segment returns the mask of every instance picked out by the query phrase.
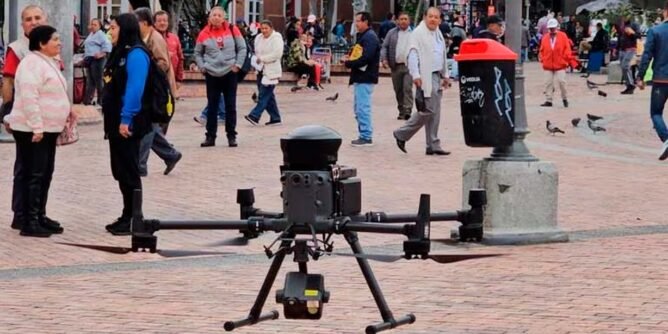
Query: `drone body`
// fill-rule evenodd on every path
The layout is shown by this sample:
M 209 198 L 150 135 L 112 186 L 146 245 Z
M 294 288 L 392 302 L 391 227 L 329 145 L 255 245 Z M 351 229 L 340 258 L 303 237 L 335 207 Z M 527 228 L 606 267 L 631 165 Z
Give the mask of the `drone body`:
M 361 215 L 361 180 L 356 177 L 356 169 L 336 164 L 341 137 L 331 129 L 319 126 L 307 126 L 295 130 L 281 140 L 284 162 L 281 173 L 283 213 L 267 212 L 254 207 L 253 189 L 241 189 L 237 191 L 237 201 L 240 205 L 240 220 L 220 221 L 169 221 L 144 219 L 141 210 L 141 190 L 135 190 L 134 216 L 132 224 L 132 251 L 147 249 L 152 252 L 157 252 L 157 239 L 154 232 L 171 229 L 204 229 L 239 230 L 243 235 L 242 242 L 234 242 L 240 245 L 264 232 L 277 232 L 279 236 L 265 250 L 266 255 L 273 260 L 253 306 L 245 319 L 225 322 L 224 327 L 227 331 L 269 320 L 278 319 L 278 311 L 261 312 L 286 255 L 293 255 L 299 271 L 287 273 L 284 288 L 276 292 L 276 302 L 283 305 L 285 317 L 291 319 L 320 319 L 330 294 L 325 289 L 323 276 L 309 272 L 307 266 L 309 260 L 316 261 L 324 255 L 347 255 L 355 257 L 382 317 L 382 322 L 365 328 L 367 333 L 375 333 L 415 322 L 414 314 L 394 318 L 368 262 L 369 259 L 393 262 L 400 259 L 429 259 L 439 263 L 449 263 L 495 255 L 430 255 L 430 225 L 432 221 L 458 221 L 462 223 L 460 227 L 460 241 L 482 240 L 482 220 L 486 198 L 484 190 L 472 190 L 468 196 L 471 209 L 453 212 L 432 213 L 430 209 L 430 195 L 421 194 L 418 214 L 390 214 L 383 212 L 369 212 Z M 364 254 L 357 233 L 381 233 L 405 235 L 408 239 L 403 245 L 404 254 L 400 256 L 379 256 Z M 353 254 L 334 254 L 331 238 L 335 235 L 343 235 Z

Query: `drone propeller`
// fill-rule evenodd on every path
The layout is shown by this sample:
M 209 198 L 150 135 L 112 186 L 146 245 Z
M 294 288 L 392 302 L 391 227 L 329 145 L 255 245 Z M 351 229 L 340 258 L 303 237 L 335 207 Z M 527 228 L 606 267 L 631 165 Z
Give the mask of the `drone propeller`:
M 161 256 L 166 258 L 181 257 L 198 256 L 205 255 L 220 255 L 233 254 L 229 252 L 194 251 L 188 250 L 157 250 L 157 254 Z M 110 253 L 115 254 L 127 254 L 133 251 L 131 248 L 121 247 L 108 246 L 92 245 L 81 244 L 67 243 L 57 242 L 58 244 L 89 249 Z
M 434 255 L 428 255 L 417 259 L 429 259 L 439 263 L 444 264 L 489 257 L 501 256 L 503 254 L 438 254 Z M 375 261 L 392 263 L 406 258 L 404 256 L 398 255 L 365 254 L 334 253 L 337 255 L 352 257 L 362 258 Z
M 243 237 L 238 237 L 217 242 L 216 242 L 206 245 L 208 247 L 231 246 L 245 246 L 249 244 L 249 240 L 248 238 L 241 236 Z

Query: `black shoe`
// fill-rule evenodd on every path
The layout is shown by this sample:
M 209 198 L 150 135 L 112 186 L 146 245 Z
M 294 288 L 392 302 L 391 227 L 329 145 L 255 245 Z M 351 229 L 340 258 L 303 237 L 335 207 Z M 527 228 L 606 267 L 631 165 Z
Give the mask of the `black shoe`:
M 569 104 L 567 99 L 563 99 L 563 104 L 565 108 L 568 108 Z
M 554 106 L 552 104 L 552 102 L 547 102 L 547 101 L 545 102 L 539 106 L 543 107 L 550 107 Z
M 237 147 L 238 145 L 236 138 L 228 138 L 228 146 L 231 147 Z
M 210 147 L 215 146 L 215 139 L 216 138 L 207 136 L 205 140 L 205 141 L 200 144 L 201 147 Z
M 440 155 L 445 156 L 450 154 L 451 152 L 440 149 L 435 150 L 429 149 L 426 150 L 426 155 Z
M 178 155 L 175 159 L 171 161 L 166 163 L 166 167 L 163 174 L 166 175 L 167 175 L 175 168 L 176 164 L 180 161 L 182 157 L 182 153 L 178 153 Z
M 629 87 L 630 88 L 627 88 L 623 91 L 619 94 L 626 95 L 632 95 L 634 93 L 634 89 Z
M 361 138 L 351 141 L 351 145 L 354 146 L 373 146 L 373 141 L 370 139 L 366 139 Z
M 206 126 L 206 119 L 196 116 L 194 116 L 193 119 L 195 122 L 203 126 Z
M 64 228 L 62 227 L 60 223 L 46 216 L 41 216 L 39 220 L 39 225 L 47 230 L 48 230 L 54 234 L 61 234 L 64 232 Z
M 281 125 L 282 123 L 282 121 L 280 120 L 272 120 L 270 121 L 265 123 L 265 126 L 274 126 Z
M 15 215 L 12 221 L 11 228 L 17 230 L 21 230 L 23 223 L 23 218 L 20 216 Z
M 22 236 L 36 237 L 45 238 L 50 237 L 53 233 L 49 230 L 39 224 L 39 220 L 35 219 L 37 220 L 28 221 L 23 224 L 20 234 Z
M 106 225 L 106 230 L 113 235 L 120 236 L 131 235 L 131 219 L 129 218 L 119 217 L 114 223 Z
M 398 147 L 402 152 L 407 153 L 407 150 L 405 148 L 406 141 L 398 139 L 395 134 L 394 136 L 395 140 Z
M 249 115 L 245 115 L 244 118 L 246 120 L 254 126 L 258 126 L 259 124 L 259 120 L 256 119 Z

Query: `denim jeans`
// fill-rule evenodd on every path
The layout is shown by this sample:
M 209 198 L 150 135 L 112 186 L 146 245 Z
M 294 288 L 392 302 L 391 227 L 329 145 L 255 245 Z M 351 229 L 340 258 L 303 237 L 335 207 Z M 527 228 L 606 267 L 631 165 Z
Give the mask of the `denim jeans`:
M 522 47 L 520 51 L 520 63 L 523 63 L 528 61 L 528 48 L 526 47 Z
M 147 169 L 147 163 L 151 149 L 166 163 L 168 163 L 176 160 L 180 153 L 169 143 L 164 134 L 162 129 L 158 123 L 152 124 L 153 131 L 150 132 L 143 137 L 140 142 L 139 159 L 139 167 L 140 173 L 146 173 Z
M 655 82 L 652 87 L 651 95 L 650 108 L 651 119 L 658 136 L 663 143 L 668 139 L 668 130 L 664 121 L 663 116 L 664 106 L 668 98 L 668 85 L 657 84 Z
M 367 140 L 372 140 L 373 133 L 371 101 L 374 85 L 372 84 L 354 83 L 354 112 L 356 120 L 358 124 L 359 138 Z
M 453 59 L 447 59 L 448 64 L 449 68 L 449 77 L 452 78 L 458 78 L 459 76 L 458 66 L 458 62 Z
M 225 105 L 224 98 L 221 93 L 221 98 L 219 103 L 218 106 L 218 120 L 224 120 L 225 118 Z M 208 104 L 202 111 L 200 115 L 200 119 L 206 120 L 207 118 L 208 108 Z
M 259 95 L 257 104 L 250 113 L 249 116 L 255 120 L 259 120 L 261 118 L 262 112 L 266 109 L 270 117 L 270 121 L 281 121 L 281 118 L 277 104 L 274 92 L 276 85 L 271 85 L 265 86 L 261 84 L 262 77 L 261 73 L 257 77 L 257 83 Z
M 93 94 L 97 91 L 97 105 L 101 105 L 102 101 L 102 95 L 104 83 L 103 80 L 103 73 L 106 61 L 104 57 L 100 59 L 94 59 L 90 60 L 90 64 L 86 68 L 87 72 L 86 83 L 84 98 L 83 102 L 87 105 L 91 104 L 93 99 Z
M 217 120 L 218 106 L 220 102 L 222 93 L 222 100 L 224 101 L 226 114 L 225 119 L 225 128 L 227 139 L 236 139 L 237 131 L 236 133 L 237 114 L 236 107 L 237 87 L 238 83 L 237 74 L 233 72 L 230 72 L 221 77 L 215 77 L 205 73 L 208 107 L 206 130 L 206 136 L 212 138 L 216 138 L 218 125 Z

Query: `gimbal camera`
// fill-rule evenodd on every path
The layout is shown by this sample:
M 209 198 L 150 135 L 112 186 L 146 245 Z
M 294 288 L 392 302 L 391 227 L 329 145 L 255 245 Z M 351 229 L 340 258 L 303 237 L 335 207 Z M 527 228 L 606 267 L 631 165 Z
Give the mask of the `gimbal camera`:
M 333 254 L 332 235 L 343 235 L 352 250 L 352 254 L 337 254 L 355 257 L 382 317 L 382 322 L 366 327 L 366 333 L 375 333 L 414 322 L 416 318 L 412 313 L 395 319 L 367 260 L 395 261 L 401 259 L 430 259 L 442 264 L 495 255 L 430 255 L 430 225 L 432 221 L 458 221 L 462 223 L 459 229 L 460 241 L 480 241 L 483 235 L 482 222 L 486 196 L 484 190 L 471 190 L 468 197 L 471 209 L 453 212 L 430 213 L 430 195 L 421 194 L 418 214 L 391 214 L 383 212 L 369 212 L 361 215 L 361 180 L 356 177 L 356 168 L 336 165 L 341 138 L 334 130 L 320 126 L 305 126 L 295 130 L 280 140 L 284 163 L 281 169 L 283 213 L 268 212 L 254 207 L 253 189 L 241 189 L 237 191 L 237 201 L 240 206 L 240 220 L 214 221 L 171 221 L 142 219 L 140 190 L 135 191 L 134 217 L 132 223 L 132 251 L 145 250 L 157 252 L 157 231 L 182 229 L 205 230 L 239 230 L 246 239 L 257 237 L 260 233 L 272 231 L 280 235 L 264 251 L 273 261 L 247 318 L 225 322 L 224 327 L 227 331 L 269 320 L 278 319 L 278 311 L 261 312 L 285 257 L 290 254 L 298 264 L 298 271 L 287 273 L 284 288 L 276 292 L 276 301 L 283 305 L 284 316 L 289 319 L 321 319 L 324 305 L 329 299 L 329 292 L 325 290 L 323 275 L 308 272 L 307 264 L 310 259 L 316 261 L 323 256 Z M 405 235 L 408 239 L 403 244 L 403 256 L 379 256 L 364 254 L 357 233 L 381 233 Z

